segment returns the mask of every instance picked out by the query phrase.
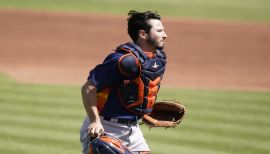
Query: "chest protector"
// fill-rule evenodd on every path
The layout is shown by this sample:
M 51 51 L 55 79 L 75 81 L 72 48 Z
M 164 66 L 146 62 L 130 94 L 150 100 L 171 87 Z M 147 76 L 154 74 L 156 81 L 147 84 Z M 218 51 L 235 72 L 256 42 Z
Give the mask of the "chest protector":
M 120 85 L 117 86 L 118 94 L 121 101 L 126 108 L 130 111 L 137 114 L 141 115 L 150 114 L 152 111 L 154 102 L 155 102 L 160 86 L 160 82 L 163 76 L 165 70 L 166 62 L 166 57 L 165 53 L 161 50 L 157 50 L 155 57 L 150 58 L 144 53 L 140 47 L 132 43 L 128 43 L 118 47 L 116 51 L 121 53 L 128 54 L 133 54 L 136 58 L 138 60 L 139 74 L 136 78 L 121 81 Z

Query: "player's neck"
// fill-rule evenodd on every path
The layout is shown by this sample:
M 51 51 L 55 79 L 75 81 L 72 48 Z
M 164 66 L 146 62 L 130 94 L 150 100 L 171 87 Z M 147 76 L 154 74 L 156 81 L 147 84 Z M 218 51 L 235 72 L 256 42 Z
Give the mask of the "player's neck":
M 145 42 L 136 41 L 138 42 L 134 43 L 141 47 L 142 50 L 146 52 L 150 52 L 154 54 L 156 53 L 156 49 L 154 47 L 150 45 Z

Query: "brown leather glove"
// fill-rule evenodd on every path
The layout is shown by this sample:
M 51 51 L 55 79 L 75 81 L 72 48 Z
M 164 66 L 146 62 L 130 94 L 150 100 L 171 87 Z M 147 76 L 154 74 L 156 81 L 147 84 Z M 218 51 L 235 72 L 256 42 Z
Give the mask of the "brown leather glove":
M 185 107 L 179 101 L 175 100 L 166 100 L 162 101 L 159 101 L 154 104 L 152 113 L 148 115 L 144 115 L 141 121 L 151 128 L 154 127 L 166 127 L 164 128 L 174 127 L 181 123 L 181 121 L 182 121 L 186 111 Z

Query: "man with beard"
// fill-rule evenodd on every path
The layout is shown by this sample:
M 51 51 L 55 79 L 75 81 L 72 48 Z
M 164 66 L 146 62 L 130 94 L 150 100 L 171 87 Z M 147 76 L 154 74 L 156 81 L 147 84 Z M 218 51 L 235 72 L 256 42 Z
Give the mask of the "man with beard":
M 165 42 L 164 42 L 167 37 L 159 15 L 155 12 L 148 11 L 144 12 L 139 12 L 132 10 L 128 13 L 128 33 L 134 43 L 129 42 L 118 46 L 115 51 L 107 56 L 103 62 L 90 71 L 87 82 L 82 87 L 82 99 L 87 115 L 81 129 L 81 140 L 83 149 L 83 153 L 85 153 L 88 141 L 87 136 L 95 137 L 99 136 L 105 132 L 113 137 L 118 138 L 124 141 L 123 144 L 129 148 L 133 152 L 139 154 L 149 154 L 150 151 L 137 122 L 143 115 L 151 113 L 155 101 L 160 87 L 160 82 L 164 74 L 166 62 L 166 56 L 163 50 Z

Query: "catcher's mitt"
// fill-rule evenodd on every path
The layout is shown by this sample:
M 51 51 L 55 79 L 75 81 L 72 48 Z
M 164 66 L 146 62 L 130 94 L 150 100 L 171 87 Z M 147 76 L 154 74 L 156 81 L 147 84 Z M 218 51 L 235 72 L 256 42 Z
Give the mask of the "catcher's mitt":
M 182 121 L 186 111 L 185 107 L 178 101 L 174 100 L 168 100 L 164 101 L 159 101 L 154 104 L 152 113 L 148 115 L 144 115 L 141 121 L 151 128 L 152 127 L 166 127 L 164 128 L 174 127 L 178 125 Z

